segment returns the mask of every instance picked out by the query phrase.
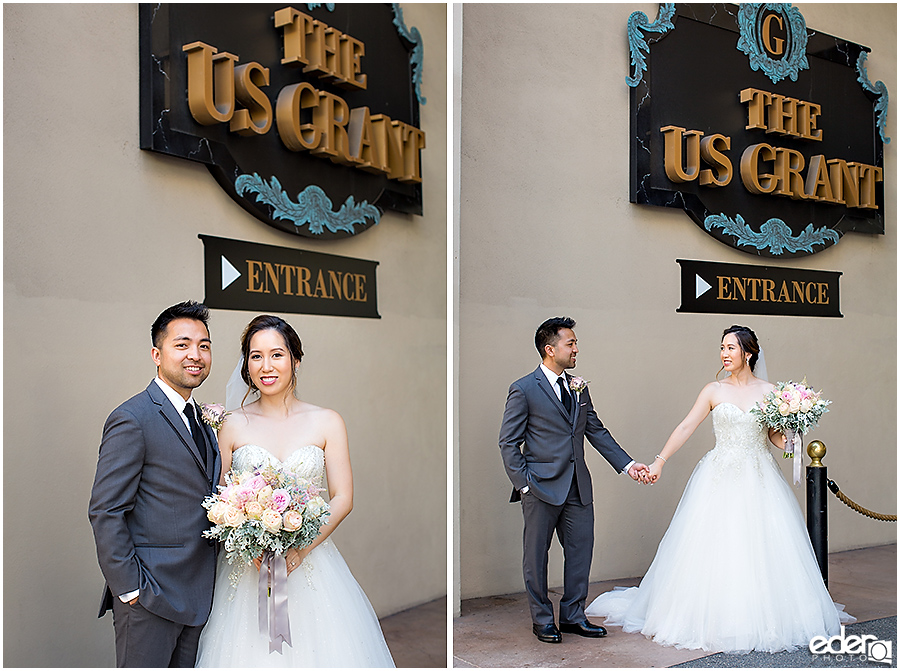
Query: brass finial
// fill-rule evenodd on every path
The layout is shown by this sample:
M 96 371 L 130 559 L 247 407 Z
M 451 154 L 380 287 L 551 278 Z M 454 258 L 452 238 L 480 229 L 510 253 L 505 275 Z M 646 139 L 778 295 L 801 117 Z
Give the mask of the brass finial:
M 818 440 L 814 440 L 809 443 L 807 447 L 807 453 L 812 460 L 810 464 L 811 467 L 825 467 L 821 460 L 826 455 L 826 448 L 825 444 Z

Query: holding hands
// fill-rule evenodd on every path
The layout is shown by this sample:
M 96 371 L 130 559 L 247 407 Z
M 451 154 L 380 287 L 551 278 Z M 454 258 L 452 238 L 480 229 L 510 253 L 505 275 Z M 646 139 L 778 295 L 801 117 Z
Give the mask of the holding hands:
M 629 476 L 634 480 L 642 483 L 643 484 L 652 484 L 649 478 L 650 470 L 645 464 L 636 462 L 627 471 Z
M 652 485 L 658 480 L 661 474 L 665 459 L 658 454 L 655 460 L 650 466 L 640 463 L 633 464 L 628 470 L 628 474 L 636 481 L 646 485 Z

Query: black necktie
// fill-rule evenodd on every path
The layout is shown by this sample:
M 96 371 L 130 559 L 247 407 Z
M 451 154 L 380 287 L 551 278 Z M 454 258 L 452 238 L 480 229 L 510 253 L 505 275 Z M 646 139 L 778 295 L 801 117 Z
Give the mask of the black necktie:
M 187 403 L 183 411 L 188 420 L 189 426 L 196 446 L 203 461 L 204 466 L 206 468 L 208 459 L 205 441 L 201 433 L 201 429 L 195 417 L 194 407 L 192 403 Z
M 557 381 L 560 389 L 562 402 L 567 412 L 571 414 L 572 404 L 571 397 L 566 387 L 565 381 L 564 377 L 559 377 Z

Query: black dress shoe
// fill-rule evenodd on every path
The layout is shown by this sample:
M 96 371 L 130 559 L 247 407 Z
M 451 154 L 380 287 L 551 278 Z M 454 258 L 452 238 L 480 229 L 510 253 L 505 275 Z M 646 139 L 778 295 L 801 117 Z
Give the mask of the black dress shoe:
M 579 635 L 585 637 L 598 638 L 607 636 L 607 631 L 604 627 L 590 623 L 587 619 L 579 623 L 560 623 L 559 629 L 563 632 Z
M 548 643 L 561 643 L 562 638 L 559 630 L 555 624 L 539 625 L 541 624 L 533 624 L 533 632 L 540 641 Z

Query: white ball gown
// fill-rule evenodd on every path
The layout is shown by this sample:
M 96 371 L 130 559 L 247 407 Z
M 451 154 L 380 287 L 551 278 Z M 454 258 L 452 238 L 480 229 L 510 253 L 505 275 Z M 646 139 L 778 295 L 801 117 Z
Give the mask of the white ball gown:
M 621 588 L 600 595 L 585 611 L 587 615 L 606 617 L 605 624 L 621 626 L 625 632 L 640 632 L 660 644 L 709 651 L 743 652 L 752 650 L 774 652 L 806 646 L 815 635 L 839 635 L 841 622 L 856 621 L 833 602 L 823 582 L 798 502 L 768 447 L 767 434 L 754 415 L 730 403 L 720 403 L 711 411 L 717 445 L 700 460 L 690 478 L 653 561 L 639 587 Z
M 328 538 L 309 553 L 302 565 L 288 576 L 288 603 L 292 645 L 282 644 L 282 653 L 270 652 L 268 636 L 260 634 L 258 615 L 258 572 L 254 565 L 247 565 L 236 587 L 232 586 L 229 576 L 234 566 L 228 563 L 224 550 L 219 555 L 212 612 L 201 635 L 196 667 L 395 667 L 373 608 L 334 544 Z M 247 444 L 233 452 L 233 469 L 250 470 L 269 464 L 289 468 L 299 475 L 324 486 L 324 450 L 312 444 L 296 450 L 283 463 L 262 447 Z

